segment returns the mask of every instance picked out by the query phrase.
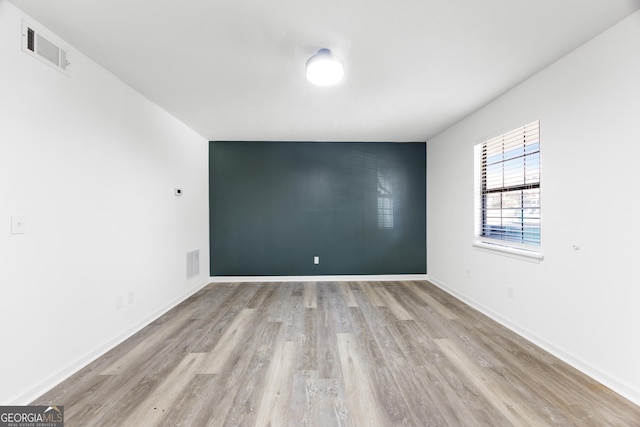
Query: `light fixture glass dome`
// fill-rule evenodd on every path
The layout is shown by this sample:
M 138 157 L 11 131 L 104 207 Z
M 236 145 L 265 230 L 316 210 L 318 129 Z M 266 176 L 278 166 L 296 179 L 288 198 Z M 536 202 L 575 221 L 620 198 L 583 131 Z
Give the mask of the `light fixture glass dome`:
M 309 59 L 306 64 L 306 77 L 312 84 L 323 86 L 327 86 L 336 84 L 341 81 L 344 75 L 344 70 L 342 62 L 338 58 L 333 55 L 329 49 L 320 49 L 317 54 L 316 54 Z

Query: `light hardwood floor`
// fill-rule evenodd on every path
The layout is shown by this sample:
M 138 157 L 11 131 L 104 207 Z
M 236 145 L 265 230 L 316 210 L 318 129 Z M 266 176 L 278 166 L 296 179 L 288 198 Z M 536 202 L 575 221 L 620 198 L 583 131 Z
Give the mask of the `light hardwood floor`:
M 245 283 L 209 285 L 117 347 L 32 403 L 64 405 L 66 426 L 474 426 L 640 426 L 640 408 L 445 293 L 427 282 L 321 282 L 313 283 Z

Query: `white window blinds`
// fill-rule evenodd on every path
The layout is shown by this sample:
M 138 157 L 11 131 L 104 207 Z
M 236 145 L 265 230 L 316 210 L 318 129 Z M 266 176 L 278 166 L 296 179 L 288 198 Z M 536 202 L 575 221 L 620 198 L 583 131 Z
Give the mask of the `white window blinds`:
M 539 120 L 479 144 L 476 148 L 477 161 L 479 162 L 479 194 L 477 235 L 482 238 L 527 245 L 540 245 L 540 153 Z

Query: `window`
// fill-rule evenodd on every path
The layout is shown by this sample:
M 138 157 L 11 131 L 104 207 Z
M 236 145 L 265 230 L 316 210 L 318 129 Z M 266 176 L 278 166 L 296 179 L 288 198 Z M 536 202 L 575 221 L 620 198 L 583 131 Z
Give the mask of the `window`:
M 540 154 L 539 121 L 535 121 L 477 145 L 476 150 L 476 194 L 476 212 L 477 218 L 476 235 L 480 240 L 518 248 L 525 248 L 532 245 L 540 246 Z

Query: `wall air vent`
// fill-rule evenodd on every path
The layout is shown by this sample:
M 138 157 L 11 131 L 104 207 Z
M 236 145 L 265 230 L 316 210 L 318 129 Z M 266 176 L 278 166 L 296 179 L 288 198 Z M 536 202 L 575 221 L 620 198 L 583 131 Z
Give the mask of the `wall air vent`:
M 187 279 L 189 279 L 198 275 L 199 275 L 199 250 L 195 250 L 187 253 L 187 266 L 186 273 Z
M 22 20 L 22 50 L 28 54 L 53 67 L 65 74 L 69 74 L 69 63 L 67 59 L 67 50 L 61 47 L 59 43 L 55 39 L 38 28 Z

